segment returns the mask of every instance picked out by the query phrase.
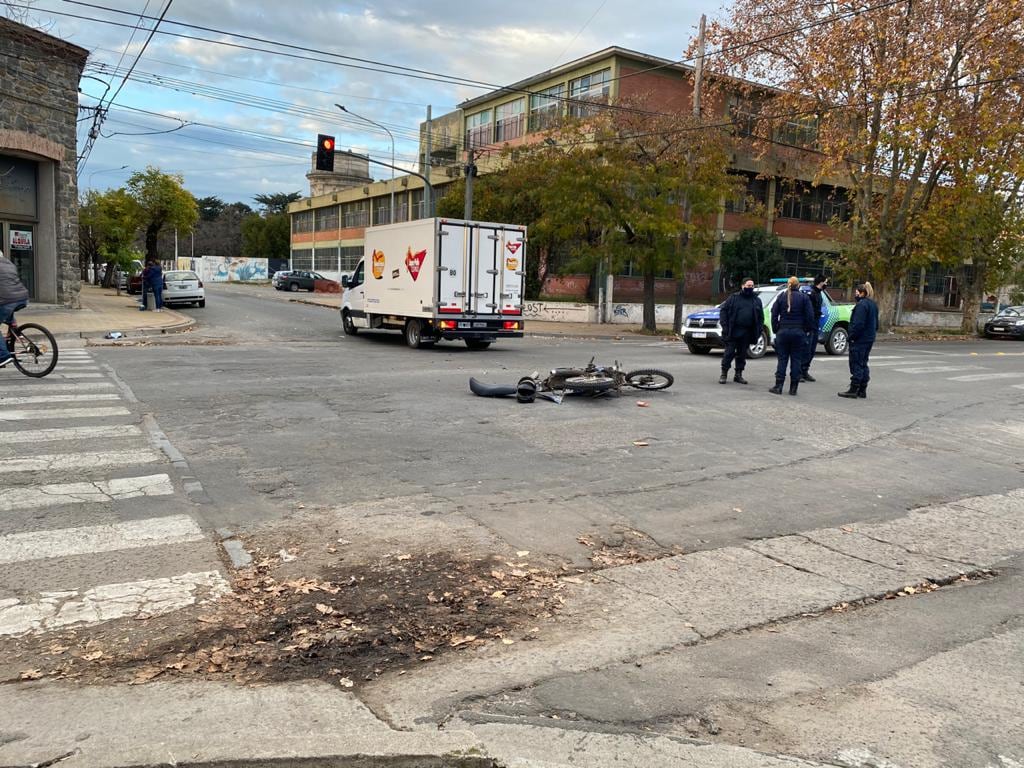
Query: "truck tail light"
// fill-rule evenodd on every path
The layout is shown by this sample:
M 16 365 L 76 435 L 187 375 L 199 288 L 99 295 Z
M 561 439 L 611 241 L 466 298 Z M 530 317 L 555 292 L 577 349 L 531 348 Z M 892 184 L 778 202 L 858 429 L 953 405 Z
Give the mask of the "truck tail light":
M 438 322 L 439 328 L 443 330 L 452 330 L 457 328 L 457 321 L 453 320 L 442 320 Z
M 503 330 L 520 330 L 521 326 L 521 321 L 503 321 Z
M 442 306 L 437 309 L 441 313 L 454 313 L 461 314 L 462 310 L 458 306 L 446 307 Z
M 521 309 L 517 308 L 507 308 L 502 310 L 501 314 L 506 315 L 521 315 L 522 313 Z

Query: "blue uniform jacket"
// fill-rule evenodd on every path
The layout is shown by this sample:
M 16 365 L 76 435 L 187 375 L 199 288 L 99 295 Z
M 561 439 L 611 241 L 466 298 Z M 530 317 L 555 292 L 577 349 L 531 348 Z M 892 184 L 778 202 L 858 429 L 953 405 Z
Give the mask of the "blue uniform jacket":
M 856 304 L 852 311 L 848 333 L 850 341 L 856 343 L 870 343 L 875 341 L 878 325 L 879 314 L 877 304 L 871 299 L 863 296 Z
M 787 288 L 777 298 L 772 308 L 772 327 L 775 334 L 783 327 L 795 327 L 807 333 L 817 330 L 817 320 L 814 316 L 810 299 L 805 294 L 798 290 L 791 290 Z

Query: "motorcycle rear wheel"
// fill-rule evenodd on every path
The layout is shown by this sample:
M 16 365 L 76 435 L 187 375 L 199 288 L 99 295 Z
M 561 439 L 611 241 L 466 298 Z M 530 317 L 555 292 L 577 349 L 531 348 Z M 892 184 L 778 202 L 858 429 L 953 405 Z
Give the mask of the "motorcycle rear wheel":
M 651 391 L 665 389 L 671 386 L 674 382 L 674 377 L 667 372 L 657 369 L 639 369 L 626 374 L 626 382 L 631 386 L 638 389 Z
M 570 376 L 564 379 L 564 388 L 574 392 L 595 394 L 605 392 L 614 388 L 616 383 L 614 378 L 601 374 L 582 374 L 574 376 Z

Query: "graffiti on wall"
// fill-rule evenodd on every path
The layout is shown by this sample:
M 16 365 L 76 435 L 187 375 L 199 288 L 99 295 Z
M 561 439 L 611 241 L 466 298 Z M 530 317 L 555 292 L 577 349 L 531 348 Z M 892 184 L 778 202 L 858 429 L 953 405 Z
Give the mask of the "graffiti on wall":
M 213 282 L 236 282 L 268 280 L 268 260 L 263 258 L 255 258 L 241 257 L 237 258 L 208 256 L 202 256 L 202 280 Z
M 593 322 L 597 314 L 594 305 L 573 303 L 551 302 L 526 302 L 523 306 L 523 314 L 525 318 L 542 321 L 571 322 Z

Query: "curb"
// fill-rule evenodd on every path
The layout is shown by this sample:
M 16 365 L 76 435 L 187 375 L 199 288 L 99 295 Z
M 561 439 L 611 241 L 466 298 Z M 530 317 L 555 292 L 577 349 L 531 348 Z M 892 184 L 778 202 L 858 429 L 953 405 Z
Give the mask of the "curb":
M 186 319 L 175 324 L 158 328 L 132 328 L 122 331 L 114 328 L 125 335 L 120 339 L 112 340 L 105 337 L 111 331 L 93 331 L 67 332 L 54 335 L 58 340 L 62 338 L 69 339 L 84 339 L 88 341 L 110 342 L 110 345 L 116 345 L 118 341 L 135 339 L 170 334 L 181 333 L 192 329 L 196 324 L 195 319 Z

